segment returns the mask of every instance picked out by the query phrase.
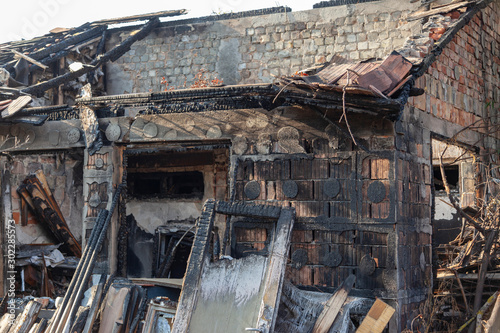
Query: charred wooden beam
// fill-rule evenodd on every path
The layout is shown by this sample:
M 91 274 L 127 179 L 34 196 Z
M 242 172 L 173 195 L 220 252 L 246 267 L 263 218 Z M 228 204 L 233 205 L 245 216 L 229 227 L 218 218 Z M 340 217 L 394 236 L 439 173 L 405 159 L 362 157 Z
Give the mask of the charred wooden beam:
M 121 191 L 125 185 L 121 184 L 117 188 L 113 197 L 109 213 L 107 215 L 93 248 L 87 253 L 87 257 L 81 273 L 76 283 L 77 288 L 72 296 L 68 305 L 63 314 L 62 319 L 58 324 L 55 332 L 60 332 L 65 331 L 70 328 L 79 306 L 80 302 L 93 270 L 98 255 L 102 248 L 103 242 L 107 234 L 107 230 L 115 208 L 119 199 Z
M 32 200 L 26 199 L 28 204 L 33 206 L 38 217 L 47 225 L 59 242 L 62 242 L 68 250 L 76 256 L 80 257 L 82 253 L 80 244 L 72 234 L 57 203 L 54 198 L 45 178 L 43 171 L 39 170 L 35 175 L 31 175 L 26 178 L 23 183 L 18 189 L 18 193 L 24 198 L 28 192 L 31 199 Z
M 82 258 L 79 262 L 72 279 L 61 304 L 57 309 L 53 316 L 49 325 L 46 332 L 54 332 L 54 329 L 59 325 L 64 313 L 71 304 L 70 301 L 73 296 L 74 296 L 75 290 L 78 286 L 78 282 L 85 269 L 85 266 L 88 265 L 89 255 L 88 255 L 95 247 L 97 243 L 99 235 L 102 229 L 104 223 L 107 218 L 108 214 L 108 210 L 101 210 L 99 214 L 96 222 L 89 238 L 87 246 L 85 248 Z
M 251 205 L 240 202 L 230 202 L 218 201 L 215 208 L 216 212 L 222 214 L 228 215 L 245 216 L 258 217 L 265 218 L 278 219 L 280 215 L 281 211 L 281 207 L 272 206 L 266 205 Z
M 136 33 L 132 35 L 120 44 L 100 57 L 98 57 L 91 62 L 90 66 L 86 66 L 77 71 L 68 73 L 38 84 L 23 89 L 22 92 L 35 95 L 40 96 L 47 90 L 53 88 L 77 78 L 89 72 L 97 69 L 101 65 L 109 60 L 114 61 L 130 50 L 131 45 L 135 42 L 144 38 L 151 32 L 151 30 L 158 26 L 159 22 L 159 18 L 154 18 L 147 23 Z M 102 29 L 101 31 L 98 33 L 102 33 Z
M 199 279 L 206 263 L 205 259 L 208 252 L 208 248 L 207 243 L 211 234 L 215 217 L 215 207 L 216 203 L 212 198 L 205 202 L 202 213 L 198 220 L 196 234 L 193 244 L 192 253 L 189 260 L 184 279 L 182 292 L 177 310 L 176 318 L 173 329 L 174 332 L 183 332 L 187 330 L 191 314 L 196 305 L 196 298 L 198 294 Z
M 63 56 L 59 52 L 69 47 L 91 38 L 97 36 L 107 29 L 107 26 L 98 26 L 90 29 L 81 33 L 76 33 L 71 37 L 51 46 L 42 49 L 28 54 L 30 58 L 37 60 L 41 60 L 41 64 L 46 64 Z M 3 66 L 6 69 L 11 69 L 15 64 L 17 60 L 14 60 L 7 63 Z M 58 56 L 58 58 L 50 56 L 54 54 Z
M 74 108 L 65 104 L 64 105 L 50 106 L 34 107 L 22 109 L 19 114 L 24 116 L 29 115 L 47 115 L 51 113 L 61 112 L 68 111 L 72 111 L 75 109 Z
M 276 230 L 272 244 L 272 250 L 268 258 L 269 262 L 267 276 L 263 288 L 263 293 L 257 325 L 261 332 L 266 333 L 274 332 L 275 325 L 281 296 L 283 281 L 287 263 L 293 225 L 295 221 L 295 209 L 290 207 L 285 207 L 280 211 L 280 215 L 276 226 Z
M 92 22 L 91 25 L 102 25 L 115 24 L 131 22 L 138 21 L 146 20 L 150 20 L 155 18 L 168 17 L 177 16 L 187 14 L 188 11 L 185 9 L 181 9 L 179 10 L 175 10 L 163 11 L 145 14 L 136 15 L 118 18 L 110 19 L 106 19 L 98 21 Z

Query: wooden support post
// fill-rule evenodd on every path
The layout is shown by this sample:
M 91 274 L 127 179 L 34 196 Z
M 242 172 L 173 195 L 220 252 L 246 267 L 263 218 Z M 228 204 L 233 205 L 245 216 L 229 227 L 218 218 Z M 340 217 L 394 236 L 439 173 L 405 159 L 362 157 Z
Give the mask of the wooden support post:
M 277 224 L 275 236 L 273 240 L 271 256 L 270 254 L 267 276 L 264 286 L 264 292 L 260 310 L 259 312 L 258 327 L 263 333 L 273 332 L 278 312 L 279 303 L 281 295 L 283 281 L 290 244 L 291 234 L 295 218 L 295 208 L 282 208 Z
M 120 218 L 120 205 L 117 210 L 113 214 L 111 221 L 110 232 L 110 239 L 108 253 L 109 257 L 109 274 L 113 274 L 117 273 L 118 265 L 118 252 L 119 240 Z M 112 176 L 112 184 L 117 186 L 123 183 L 124 168 L 123 167 L 123 159 L 124 147 L 114 147 L 110 154 L 112 158 L 113 173 Z M 118 273 L 126 274 L 126 270 Z M 125 242 L 127 240 L 121 240 Z

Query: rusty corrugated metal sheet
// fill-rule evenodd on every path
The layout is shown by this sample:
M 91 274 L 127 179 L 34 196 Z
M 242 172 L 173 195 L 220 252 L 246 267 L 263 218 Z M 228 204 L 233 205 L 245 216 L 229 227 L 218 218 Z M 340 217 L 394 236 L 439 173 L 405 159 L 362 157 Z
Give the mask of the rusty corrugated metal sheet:
M 384 61 L 369 61 L 353 63 L 346 63 L 345 59 L 338 57 L 332 58 L 332 63 L 314 75 L 301 77 L 293 77 L 292 81 L 286 81 L 299 86 L 306 86 L 311 85 L 322 90 L 337 90 L 336 88 L 347 86 L 356 87 L 371 91 L 376 95 L 380 95 L 380 92 L 394 94 L 394 87 L 401 87 L 400 83 L 405 81 L 413 64 L 398 53 L 393 51 Z

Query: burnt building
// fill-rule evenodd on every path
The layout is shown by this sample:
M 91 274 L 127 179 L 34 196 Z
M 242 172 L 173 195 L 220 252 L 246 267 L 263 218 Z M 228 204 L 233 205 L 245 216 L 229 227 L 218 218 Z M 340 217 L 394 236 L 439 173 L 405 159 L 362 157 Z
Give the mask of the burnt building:
M 184 277 L 196 231 L 195 223 L 207 198 L 229 202 L 294 208 L 295 216 L 285 277 L 301 289 L 333 292 L 353 273 L 356 277 L 352 296 L 381 298 L 397 310 L 388 327 L 392 333 L 410 326 L 433 285 L 433 262 L 437 245 L 450 241 L 462 226 L 455 212 L 440 200 L 438 167 L 445 140 L 454 137 L 456 146 L 445 153 L 448 162 L 465 153 L 480 159 L 482 153 L 498 149 L 498 135 L 472 125 L 497 126 L 497 109 L 489 102 L 500 100 L 499 4 L 485 0 L 420 9 L 421 3 L 401 3 L 389 0 L 336 6 L 328 1 L 306 12 L 294 12 L 286 7 L 192 19 L 162 21 L 157 18 L 183 12 L 169 12 L 90 23 L 78 28 L 58 30 L 36 40 L 4 44 L 0 56 L 7 77 L 0 92 L 6 106 L 0 124 L 3 224 L 16 220 L 18 244 L 55 243 L 53 237 L 24 205 L 16 189 L 30 173 L 41 169 L 73 235 L 84 246 L 102 208 L 110 207 L 116 186 L 126 184 L 115 211 L 97 269 L 131 278 Z M 274 226 L 251 218 L 231 218 L 218 214 L 214 221 L 214 257 L 229 255 L 236 258 L 267 253 Z M 481 172 L 466 161 L 448 165 L 445 170 L 463 206 L 474 206 L 477 193 L 483 192 Z M 162 264 L 169 246 L 180 241 L 173 263 L 167 268 Z M 110 29 L 107 25 L 140 20 L 148 23 Z M 31 106 L 14 107 L 20 96 L 32 96 Z M 24 53 L 28 58 L 13 59 L 7 48 Z M 41 72 L 40 64 L 50 68 Z

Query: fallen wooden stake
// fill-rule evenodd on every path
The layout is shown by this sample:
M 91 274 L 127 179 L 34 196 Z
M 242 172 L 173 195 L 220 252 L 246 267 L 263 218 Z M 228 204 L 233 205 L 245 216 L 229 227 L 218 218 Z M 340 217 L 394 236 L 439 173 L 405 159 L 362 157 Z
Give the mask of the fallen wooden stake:
M 331 298 L 326 303 L 323 310 L 319 316 L 317 320 L 313 329 L 312 333 L 324 333 L 328 332 L 336 318 L 356 280 L 355 276 L 351 274 L 344 282 Z
M 495 300 L 499 293 L 499 291 L 495 292 L 479 310 L 474 316 L 473 316 L 464 324 L 458 329 L 457 333 L 461 332 L 475 320 L 478 315 L 483 315 Z
M 38 314 L 42 306 L 43 305 L 35 301 L 30 301 L 24 309 L 21 315 L 18 316 L 9 331 L 9 332 L 24 333 L 28 333 L 38 316 Z
M 485 333 L 490 333 L 499 332 L 500 330 L 500 297 L 497 296 L 495 304 L 490 317 L 485 326 Z
M 47 70 L 49 67 L 28 56 L 13 49 L 9 50 L 17 56 L 23 58 L 29 62 L 36 65 L 45 70 Z
M 395 309 L 379 299 L 377 299 L 373 305 L 365 318 L 359 327 L 356 331 L 356 333 L 380 333 L 382 332 L 393 315 L 395 311 Z
M 102 273 L 99 283 L 94 291 L 93 296 L 93 297 L 90 309 L 85 325 L 82 331 L 82 333 L 90 333 L 97 315 L 99 304 L 100 306 L 103 291 L 104 287 L 104 285 L 106 282 L 106 275 Z

